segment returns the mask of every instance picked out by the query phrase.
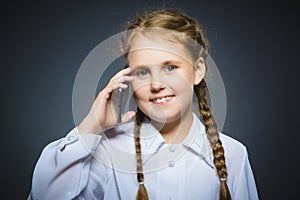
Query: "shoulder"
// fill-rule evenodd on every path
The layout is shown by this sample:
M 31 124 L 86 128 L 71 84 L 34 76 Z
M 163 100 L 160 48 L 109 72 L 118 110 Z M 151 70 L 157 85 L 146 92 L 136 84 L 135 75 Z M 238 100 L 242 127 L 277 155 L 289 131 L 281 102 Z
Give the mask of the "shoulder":
M 245 152 L 247 151 L 245 145 L 241 142 L 223 133 L 219 133 L 221 142 L 222 142 L 224 149 L 230 151 L 243 153 L 242 152 L 246 153 Z
M 242 168 L 244 164 L 245 160 L 249 159 L 248 158 L 248 155 L 246 146 L 244 144 L 237 140 L 229 136 L 224 134 L 225 133 L 220 133 L 220 139 L 221 141 L 225 152 L 225 156 L 226 164 L 230 171 L 230 167 L 231 169 L 235 169 L 237 170 Z
M 220 138 L 222 142 L 224 148 L 225 156 L 225 160 L 227 169 L 228 179 L 227 183 L 232 193 L 234 199 L 258 199 L 256 186 L 253 174 L 249 160 L 248 155 L 247 149 L 244 144 L 231 137 L 224 134 L 220 134 Z

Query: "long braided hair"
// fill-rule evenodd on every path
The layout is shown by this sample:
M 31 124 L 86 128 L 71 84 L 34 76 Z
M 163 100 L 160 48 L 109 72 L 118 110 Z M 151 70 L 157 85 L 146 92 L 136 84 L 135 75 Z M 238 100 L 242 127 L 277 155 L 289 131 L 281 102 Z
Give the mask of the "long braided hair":
M 169 29 L 184 34 L 188 37 L 193 39 L 197 43 L 201 45 L 201 49 L 193 49 L 191 53 L 196 59 L 201 55 L 202 57 L 204 51 L 208 51 L 208 43 L 204 37 L 203 31 L 197 21 L 177 10 L 157 10 L 159 11 L 146 12 L 140 15 L 127 24 L 126 31 L 142 28 L 150 28 L 155 27 Z M 203 79 L 199 84 L 194 86 L 194 91 L 196 95 L 199 107 L 199 111 L 202 117 L 206 130 L 206 134 L 211 146 L 214 158 L 213 162 L 216 168 L 217 174 L 220 180 L 220 189 L 219 200 L 231 200 L 231 196 L 226 182 L 227 174 L 224 152 L 221 140 L 219 138 L 218 129 L 210 108 L 207 102 L 206 94 L 208 90 L 205 80 Z M 144 179 L 142 159 L 141 154 L 140 131 L 143 119 L 145 118 L 145 114 L 140 110 L 138 108 L 135 120 L 134 136 L 136 153 L 137 171 L 137 179 L 139 183 L 138 191 L 136 196 L 136 200 L 148 200 L 148 196 L 147 191 L 144 185 Z M 128 45 L 126 53 L 130 47 Z M 128 54 L 125 54 L 126 59 Z

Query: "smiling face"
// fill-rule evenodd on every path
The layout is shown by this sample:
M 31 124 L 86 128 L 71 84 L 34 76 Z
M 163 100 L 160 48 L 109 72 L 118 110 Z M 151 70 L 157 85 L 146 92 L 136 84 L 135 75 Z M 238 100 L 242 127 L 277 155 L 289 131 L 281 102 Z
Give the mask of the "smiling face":
M 192 117 L 192 111 L 193 89 L 194 84 L 198 84 L 202 80 L 204 72 L 204 62 L 200 62 L 194 68 L 193 66 L 195 62 L 192 58 L 187 49 L 180 43 L 176 43 L 163 40 L 150 40 L 145 37 L 138 37 L 132 42 L 128 57 L 129 61 L 129 65 L 135 78 L 132 84 L 137 105 L 141 111 L 153 120 L 162 123 L 166 122 L 167 123 L 186 117 Z

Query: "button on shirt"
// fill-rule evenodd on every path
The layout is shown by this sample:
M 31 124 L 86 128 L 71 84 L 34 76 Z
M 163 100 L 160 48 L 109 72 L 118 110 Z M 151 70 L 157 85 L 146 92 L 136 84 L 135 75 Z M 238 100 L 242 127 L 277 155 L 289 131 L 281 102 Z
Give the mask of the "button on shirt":
M 89 134 L 78 134 L 77 127 L 70 131 L 66 137 L 51 143 L 45 147 L 35 167 L 32 182 L 32 190 L 27 199 L 89 199 L 120 199 L 131 200 L 135 198 L 139 184 L 136 177 L 136 163 L 134 139 L 133 135 L 134 123 L 127 123 L 99 135 Z M 150 199 L 168 200 L 192 199 L 218 200 L 220 184 L 213 162 L 213 157 L 210 145 L 207 139 L 204 126 L 194 113 L 193 122 L 188 136 L 179 144 L 166 144 L 164 138 L 150 123 L 144 122 L 141 129 L 141 142 L 143 169 L 145 179 L 144 183 Z M 248 199 L 254 200 L 258 199 L 256 187 L 246 149 L 241 143 L 221 133 L 220 137 L 224 148 L 228 175 L 227 182 L 233 200 Z

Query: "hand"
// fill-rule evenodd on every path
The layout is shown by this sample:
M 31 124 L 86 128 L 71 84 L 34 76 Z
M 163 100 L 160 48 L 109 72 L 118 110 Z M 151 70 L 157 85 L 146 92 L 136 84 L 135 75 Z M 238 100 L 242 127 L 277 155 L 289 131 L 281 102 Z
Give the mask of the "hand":
M 128 86 L 123 82 L 132 82 L 135 78 L 132 76 L 127 76 L 130 72 L 130 67 L 122 70 L 112 77 L 112 78 L 106 87 L 99 93 L 92 106 L 88 114 L 79 125 L 78 128 L 79 133 L 89 133 L 98 134 L 103 131 L 109 128 L 115 127 L 117 124 L 117 118 L 115 106 L 115 100 L 112 96 L 113 91 L 119 88 L 126 89 Z M 128 121 L 135 116 L 135 111 L 130 111 L 122 115 L 122 124 Z

